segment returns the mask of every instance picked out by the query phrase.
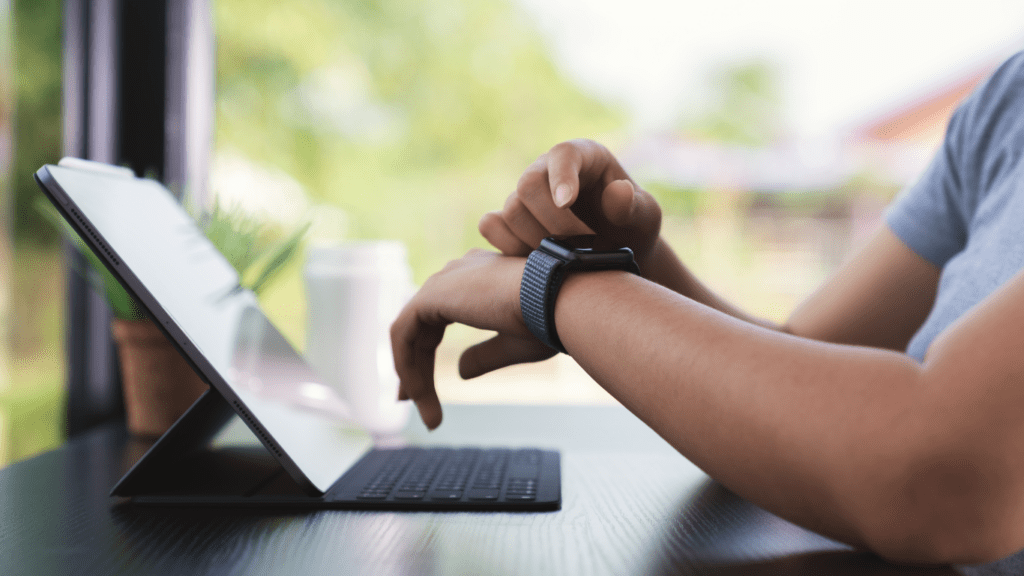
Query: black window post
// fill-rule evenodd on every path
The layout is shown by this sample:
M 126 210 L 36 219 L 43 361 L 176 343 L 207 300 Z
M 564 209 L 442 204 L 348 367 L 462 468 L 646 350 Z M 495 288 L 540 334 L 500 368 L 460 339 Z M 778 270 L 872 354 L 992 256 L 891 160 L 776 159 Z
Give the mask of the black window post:
M 129 166 L 139 175 L 161 179 L 180 195 L 186 189 L 202 198 L 205 188 L 213 99 L 213 45 L 209 0 L 65 0 L 64 91 L 64 155 Z M 104 298 L 93 290 L 85 274 L 89 273 L 84 257 L 71 245 L 66 247 L 68 268 L 66 337 L 68 382 L 67 429 L 69 437 L 100 423 L 123 417 L 123 404 L 115 346 L 110 335 L 111 314 Z

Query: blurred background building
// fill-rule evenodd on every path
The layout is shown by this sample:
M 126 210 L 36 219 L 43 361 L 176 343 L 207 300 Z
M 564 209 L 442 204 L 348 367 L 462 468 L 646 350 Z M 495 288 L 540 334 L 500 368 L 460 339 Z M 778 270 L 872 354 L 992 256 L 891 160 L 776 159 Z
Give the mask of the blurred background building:
M 184 102 L 213 98 L 209 156 L 189 146 L 208 167 L 201 179 L 182 185 L 191 202 L 239 205 L 282 230 L 313 219 L 313 240 L 395 238 L 406 242 L 417 282 L 472 247 L 486 246 L 475 229 L 481 213 L 500 208 L 524 168 L 557 141 L 577 137 L 595 138 L 610 147 L 665 208 L 664 235 L 692 268 L 712 286 L 756 314 L 780 321 L 872 231 L 888 201 L 919 173 L 935 149 L 956 104 L 1024 42 L 1024 5 L 997 0 L 926 2 L 872 0 L 829 3 L 802 0 L 697 2 L 545 0 L 373 0 L 209 0 L 210 39 L 215 65 L 213 86 L 199 86 Z M 0 214 L 0 463 L 58 444 L 64 435 L 66 266 L 58 235 L 32 207 L 40 196 L 31 175 L 41 164 L 57 162 L 62 152 L 62 104 L 72 89 L 62 79 L 64 0 L 0 0 L 0 193 L 9 210 Z M 438 373 L 440 395 L 448 402 L 608 402 L 613 401 L 568 358 L 505 370 L 471 382 L 459 381 L 454 368 L 460 350 L 484 335 L 454 327 L 442 347 Z M 267 311 L 301 350 L 304 343 L 304 299 L 299 263 L 262 298 Z

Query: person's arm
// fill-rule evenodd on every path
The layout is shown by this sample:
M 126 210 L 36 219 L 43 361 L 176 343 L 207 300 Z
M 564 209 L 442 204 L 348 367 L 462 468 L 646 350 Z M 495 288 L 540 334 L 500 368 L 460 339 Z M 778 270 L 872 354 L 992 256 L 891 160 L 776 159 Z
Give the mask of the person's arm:
M 557 144 L 526 169 L 502 210 L 483 215 L 479 226 L 481 234 L 496 248 L 508 256 L 527 256 L 546 235 L 596 233 L 612 246 L 628 246 L 633 250 L 644 277 L 693 300 L 750 323 L 822 341 L 873 346 L 902 350 L 924 320 L 934 301 L 940 269 L 910 250 L 887 227 L 881 227 L 872 239 L 781 326 L 749 314 L 716 293 L 691 273 L 660 234 L 662 213 L 655 199 L 628 176 L 612 153 L 598 143 L 587 140 L 574 140 Z M 516 348 L 515 361 L 527 361 L 548 356 L 531 356 Z M 491 364 L 500 363 L 497 356 L 489 355 Z M 500 339 L 488 346 L 502 347 Z
M 797 523 L 896 560 L 932 562 L 969 562 L 997 559 L 1024 546 L 1024 460 L 1019 455 L 1024 446 L 1024 380 L 1018 343 L 1024 336 L 1024 276 L 1019 277 L 936 342 L 923 365 L 899 353 L 872 348 L 831 344 L 799 338 L 743 323 L 627 274 L 606 273 L 571 277 L 564 283 L 556 309 L 556 325 L 565 348 L 594 379 L 699 467 L 743 497 Z
M 618 271 L 572 274 L 564 284 L 557 300 L 555 322 L 560 338 L 571 355 L 594 379 L 686 456 L 731 490 L 776 514 L 840 540 L 865 547 L 893 560 L 919 562 L 974 562 L 997 559 L 1024 546 L 1024 418 L 1024 369 L 1018 343 L 1024 341 L 1024 272 L 1018 275 L 936 340 L 923 364 L 896 352 L 875 348 L 834 344 L 798 337 L 741 321 L 642 278 Z M 440 407 L 433 386 L 433 354 L 447 323 L 458 322 L 498 331 L 512 339 L 530 340 L 518 309 L 518 285 L 525 261 L 476 251 L 430 279 L 396 321 L 392 334 L 403 397 L 414 399 L 428 427 L 440 424 Z
M 870 240 L 828 280 L 801 304 L 791 315 L 782 329 L 794 335 L 829 342 L 879 347 L 903 352 L 911 338 L 926 319 L 934 303 L 941 270 L 906 246 L 884 223 L 876 231 Z

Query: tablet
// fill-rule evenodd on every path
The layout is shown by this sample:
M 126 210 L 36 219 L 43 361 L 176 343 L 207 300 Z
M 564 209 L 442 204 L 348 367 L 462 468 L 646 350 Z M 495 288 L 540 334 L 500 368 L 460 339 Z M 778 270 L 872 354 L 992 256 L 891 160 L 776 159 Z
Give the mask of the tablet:
M 152 502 L 275 502 L 412 508 L 549 509 L 560 507 L 560 466 L 557 452 L 532 448 L 488 450 L 442 448 L 431 457 L 412 449 L 390 450 L 373 449 L 372 438 L 353 417 L 346 402 L 315 373 L 262 312 L 254 294 L 241 286 L 239 276 L 165 187 L 153 180 L 136 178 L 130 170 L 77 159 L 63 159 L 60 164 L 39 168 L 35 177 L 49 200 L 212 388 L 153 446 L 113 489 L 112 494 Z M 412 472 L 435 460 L 438 454 L 461 458 L 465 484 L 457 491 L 441 489 L 440 479 L 403 482 Z M 265 450 L 218 450 L 215 440 L 236 414 Z M 223 487 L 226 477 L 259 460 L 265 472 L 249 472 L 256 484 L 277 487 L 265 494 L 252 487 Z M 510 474 L 497 488 L 473 482 L 497 461 L 502 472 Z M 386 495 L 365 488 L 391 466 L 394 479 Z M 192 473 L 182 468 L 205 466 L 211 473 Z M 234 461 L 233 472 L 216 469 Z M 391 455 L 402 460 L 403 464 L 386 463 Z M 418 485 L 417 491 L 398 489 Z M 281 479 L 293 483 L 283 489 Z

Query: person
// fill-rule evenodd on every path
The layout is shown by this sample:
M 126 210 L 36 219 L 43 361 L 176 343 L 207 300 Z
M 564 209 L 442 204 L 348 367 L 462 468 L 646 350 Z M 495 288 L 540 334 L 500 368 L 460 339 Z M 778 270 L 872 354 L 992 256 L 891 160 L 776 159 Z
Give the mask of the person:
M 919 181 L 898 195 L 874 236 L 780 326 L 751 316 L 702 285 L 660 236 L 661 210 L 653 198 L 633 181 L 608 150 L 594 141 L 576 140 L 555 145 L 526 170 L 502 210 L 482 216 L 479 231 L 501 254 L 475 249 L 429 278 L 395 321 L 391 333 L 401 398 L 413 400 L 428 428 L 439 426 L 442 414 L 433 379 L 435 351 L 448 324 L 456 322 L 498 332 L 493 338 L 466 349 L 458 363 L 461 377 L 472 378 L 504 366 L 545 359 L 556 353 L 530 333 L 521 315 L 519 291 L 527 255 L 547 236 L 593 232 L 610 244 L 631 247 L 642 274 L 608 271 L 569 274 L 557 296 L 553 322 L 564 349 L 592 378 L 690 460 L 732 491 L 780 516 L 828 536 L 900 562 L 970 563 L 998 559 L 1024 547 L 1024 250 L 1024 52 L 1005 62 L 952 116 L 942 147 Z

